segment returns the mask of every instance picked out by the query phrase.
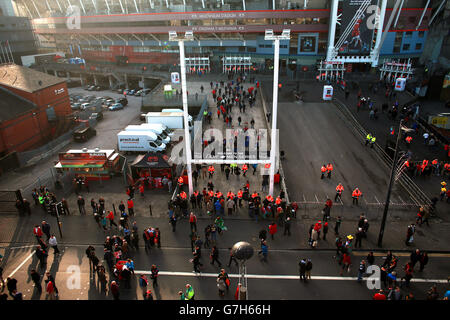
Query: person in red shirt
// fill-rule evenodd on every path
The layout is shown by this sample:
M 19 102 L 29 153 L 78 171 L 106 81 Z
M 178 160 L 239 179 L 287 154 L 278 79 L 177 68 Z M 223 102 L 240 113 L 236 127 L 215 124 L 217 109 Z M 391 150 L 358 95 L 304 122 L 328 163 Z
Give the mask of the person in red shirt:
M 139 191 L 141 195 L 141 197 L 144 197 L 144 185 L 142 182 L 139 187 Z
M 274 222 L 270 224 L 269 227 L 269 232 L 271 236 L 272 240 L 274 240 L 274 236 L 277 231 L 277 227 L 276 222 L 275 224 Z
M 324 175 L 327 171 L 327 169 L 326 165 L 323 165 L 321 168 L 321 179 L 325 178 L 324 177 Z
M 133 216 L 134 214 L 134 203 L 132 199 L 128 199 L 127 201 L 129 216 Z
M 380 291 L 376 293 L 373 297 L 373 300 L 386 300 L 386 296 L 383 291 L 383 290 L 380 289 Z

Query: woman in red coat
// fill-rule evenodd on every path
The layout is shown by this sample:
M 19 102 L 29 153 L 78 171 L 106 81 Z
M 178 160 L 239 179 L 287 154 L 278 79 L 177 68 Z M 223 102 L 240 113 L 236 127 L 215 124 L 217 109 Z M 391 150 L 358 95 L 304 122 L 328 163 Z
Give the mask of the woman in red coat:
M 277 231 L 277 227 L 276 222 L 275 224 L 274 222 L 270 224 L 269 227 L 269 232 L 271 236 L 272 240 L 274 240 L 274 235 Z
M 351 258 L 349 254 L 348 253 L 344 253 L 343 255 L 342 264 L 342 268 L 340 273 L 341 277 L 343 275 L 343 271 L 346 269 L 348 273 L 350 270 L 351 262 Z

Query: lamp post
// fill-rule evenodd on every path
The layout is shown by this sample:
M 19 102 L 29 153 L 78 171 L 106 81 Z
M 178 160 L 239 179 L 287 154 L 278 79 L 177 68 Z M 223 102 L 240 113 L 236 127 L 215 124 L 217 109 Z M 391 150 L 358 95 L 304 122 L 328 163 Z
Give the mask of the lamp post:
M 273 196 L 274 184 L 275 167 L 277 144 L 277 106 L 278 102 L 279 62 L 279 56 L 280 40 L 290 40 L 290 30 L 284 28 L 281 35 L 274 35 L 273 30 L 269 29 L 265 31 L 265 40 L 274 41 L 274 70 L 273 93 L 272 123 L 271 138 L 270 165 L 270 175 L 269 194 Z
M 184 139 L 185 143 L 185 150 L 188 179 L 189 195 L 193 194 L 192 171 L 191 156 L 192 158 L 191 149 L 191 142 L 189 129 L 188 116 L 187 91 L 185 61 L 184 41 L 193 41 L 194 39 L 192 31 L 186 31 L 184 37 L 178 37 L 176 31 L 169 31 L 169 41 L 177 41 L 179 46 L 180 54 L 181 83 L 182 87 L 182 96 L 184 119 L 184 127 L 185 135 Z
M 242 241 L 233 245 L 232 249 L 232 253 L 235 258 L 239 261 L 239 287 L 238 300 L 248 300 L 247 289 L 248 289 L 246 279 L 246 269 L 245 262 L 253 256 L 254 250 L 252 246 L 247 242 Z
M 401 120 L 399 126 L 396 143 L 391 172 L 387 195 L 384 210 L 378 238 L 378 244 L 377 242 L 378 247 L 382 247 L 382 243 L 387 216 L 387 215 L 389 208 L 391 192 L 394 181 L 395 172 L 397 159 L 398 155 L 398 148 L 401 137 L 402 125 L 402 121 L 404 120 Z

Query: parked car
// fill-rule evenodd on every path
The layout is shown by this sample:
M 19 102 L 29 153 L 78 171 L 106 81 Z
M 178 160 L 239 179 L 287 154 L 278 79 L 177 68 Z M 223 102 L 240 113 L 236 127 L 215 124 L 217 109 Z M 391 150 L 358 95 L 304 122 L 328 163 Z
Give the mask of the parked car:
M 74 132 L 73 135 L 74 140 L 78 142 L 83 142 L 89 140 L 91 137 L 96 135 L 96 130 L 90 127 L 86 127 L 86 128 L 79 129 Z
M 107 99 L 109 100 L 106 100 L 105 104 L 108 106 L 110 106 L 114 104 L 116 102 L 112 99 Z
M 71 109 L 74 110 L 79 110 L 81 106 L 81 103 L 76 102 L 76 103 L 71 104 Z
M 90 119 L 94 119 L 98 121 L 102 120 L 103 118 L 103 113 L 101 112 L 95 112 L 97 113 L 92 113 L 89 118 Z
M 141 94 L 139 95 L 143 96 L 141 95 L 145 96 L 151 92 L 151 89 L 147 89 L 149 88 L 141 90 Z
M 92 85 L 90 86 L 89 86 L 87 90 L 90 91 L 94 91 L 95 87 L 96 86 Z
M 87 102 L 91 102 L 91 101 L 96 99 L 96 96 L 92 95 L 88 95 L 84 97 L 89 101 Z
M 91 108 L 91 104 L 89 103 L 84 103 L 82 104 L 81 105 L 80 110 L 84 111 L 87 110 L 90 106 Z
M 122 104 L 120 103 L 116 103 L 112 105 L 109 108 L 110 112 L 111 111 L 119 110 L 124 108 Z
M 134 95 L 136 91 L 133 89 L 129 91 L 128 94 L 129 95 Z
M 124 106 L 126 106 L 128 104 L 128 100 L 125 98 L 118 98 L 114 101 L 117 103 L 119 103 L 123 105 Z

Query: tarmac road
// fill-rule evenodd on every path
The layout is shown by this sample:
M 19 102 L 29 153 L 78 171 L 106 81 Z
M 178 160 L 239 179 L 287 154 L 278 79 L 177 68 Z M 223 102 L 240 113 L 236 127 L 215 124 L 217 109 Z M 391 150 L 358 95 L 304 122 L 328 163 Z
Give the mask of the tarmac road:
M 280 150 L 284 150 L 287 158 L 283 162 L 287 185 L 290 195 L 291 201 L 325 203 L 327 196 L 334 201 L 336 187 L 340 182 L 344 187 L 342 202 L 347 207 L 353 207 L 351 193 L 357 186 L 362 191 L 363 197 L 358 202 L 363 211 L 368 205 L 384 201 L 388 184 L 389 173 L 377 160 L 372 150 L 356 137 L 347 124 L 341 117 L 338 109 L 331 103 L 279 103 L 279 114 Z M 394 190 L 390 200 L 394 203 L 411 202 L 403 190 Z M 331 162 L 334 168 L 331 179 L 325 178 L 321 181 L 321 166 Z

